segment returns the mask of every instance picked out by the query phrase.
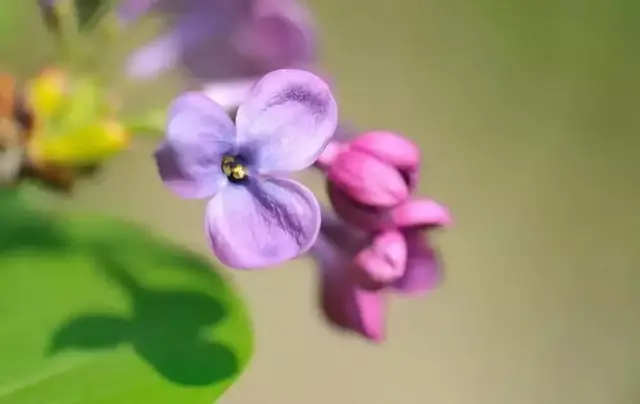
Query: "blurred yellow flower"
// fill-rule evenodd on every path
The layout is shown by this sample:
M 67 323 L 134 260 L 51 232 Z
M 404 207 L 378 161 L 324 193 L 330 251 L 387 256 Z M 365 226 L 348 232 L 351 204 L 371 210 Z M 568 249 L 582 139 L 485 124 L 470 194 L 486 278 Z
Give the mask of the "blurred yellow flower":
M 125 149 L 131 140 L 126 128 L 114 119 L 110 106 L 97 84 L 88 78 L 71 78 L 62 71 L 55 69 L 46 69 L 27 85 L 27 101 L 31 107 L 36 122 L 29 149 L 37 159 L 66 166 L 84 166 L 99 163 Z
M 64 100 L 68 92 L 68 78 L 64 71 L 54 68 L 49 68 L 43 71 L 26 85 L 26 100 L 36 114 L 39 120 L 49 120 L 61 111 Z
M 128 146 L 130 137 L 124 126 L 115 121 L 107 120 L 90 123 L 85 126 L 70 130 L 61 135 L 53 136 L 35 136 L 30 146 L 33 153 L 40 158 L 49 162 L 63 165 L 82 166 L 98 163 L 120 152 Z

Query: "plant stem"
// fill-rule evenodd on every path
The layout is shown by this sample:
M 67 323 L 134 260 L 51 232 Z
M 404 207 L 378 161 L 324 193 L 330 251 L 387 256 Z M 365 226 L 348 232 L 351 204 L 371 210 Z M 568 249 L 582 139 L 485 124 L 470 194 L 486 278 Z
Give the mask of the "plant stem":
M 55 0 L 52 5 L 56 18 L 58 27 L 57 28 L 59 50 L 61 59 L 65 67 L 74 66 L 79 60 L 82 47 L 81 46 L 78 16 L 74 0 Z

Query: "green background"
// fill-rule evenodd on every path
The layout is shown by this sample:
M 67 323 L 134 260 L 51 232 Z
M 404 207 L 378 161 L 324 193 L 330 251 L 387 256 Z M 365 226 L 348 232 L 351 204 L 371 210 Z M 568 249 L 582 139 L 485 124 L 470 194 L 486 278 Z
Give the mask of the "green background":
M 640 3 L 632 0 L 585 1 L 571 0 L 447 0 L 346 1 L 316 0 L 310 2 L 322 34 L 322 68 L 333 77 L 342 117 L 362 129 L 394 129 L 419 142 L 424 156 L 420 191 L 449 206 L 455 218 L 453 228 L 434 237 L 443 250 L 447 271 L 442 287 L 422 300 L 394 299 L 390 305 L 388 340 L 383 346 L 374 346 L 327 330 L 316 310 L 315 270 L 311 262 L 302 258 L 270 272 L 232 274 L 250 306 L 256 332 L 256 354 L 248 370 L 219 402 L 228 403 L 321 403 L 386 404 L 390 403 L 505 404 L 636 404 L 640 402 L 640 173 Z M 150 158 L 154 142 L 140 140 L 130 153 L 117 158 L 95 183 L 85 185 L 73 201 L 60 204 L 78 210 L 112 214 L 149 227 L 186 246 L 207 253 L 201 227 L 204 202 L 179 200 L 161 186 Z M 321 179 L 311 173 L 302 177 L 320 196 L 324 190 Z

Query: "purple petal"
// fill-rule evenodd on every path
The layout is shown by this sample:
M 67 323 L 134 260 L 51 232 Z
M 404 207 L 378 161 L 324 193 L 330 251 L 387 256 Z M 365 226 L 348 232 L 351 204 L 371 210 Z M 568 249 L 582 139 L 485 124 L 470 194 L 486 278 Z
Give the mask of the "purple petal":
M 314 256 L 318 259 L 321 271 L 320 300 L 321 309 L 327 321 L 339 329 L 356 333 L 370 340 L 377 342 L 384 340 L 385 316 L 385 303 L 384 296 L 381 292 L 366 290 L 358 287 L 350 280 L 351 265 L 339 251 L 336 247 L 330 244 L 323 237 L 319 237 L 313 249 Z
M 407 260 L 407 245 L 403 235 L 395 230 L 378 234 L 372 239 L 370 244 L 356 255 L 354 261 L 357 265 L 358 269 L 356 275 L 361 280 L 361 284 L 368 288 L 381 288 L 388 285 L 402 277 L 405 271 Z
M 126 63 L 126 72 L 129 77 L 137 80 L 152 79 L 165 72 L 179 65 L 182 57 L 186 49 L 195 45 L 204 38 L 207 34 L 208 29 L 206 24 L 200 23 L 199 18 L 191 17 L 183 20 L 169 33 L 155 40 L 149 44 L 134 52 L 128 59 Z
M 215 101 L 228 111 L 236 110 L 238 107 L 258 80 L 258 78 L 246 78 L 247 79 L 224 80 L 226 81 L 215 82 L 205 85 L 204 90 L 208 97 Z
M 128 76 L 136 80 L 151 79 L 175 67 L 179 62 L 180 57 L 182 53 L 182 42 L 177 32 L 173 32 L 159 38 L 137 50 L 130 56 L 126 62 L 126 72 Z
M 305 29 L 294 22 L 280 15 L 268 15 L 257 19 L 238 37 L 237 42 L 238 50 L 267 71 L 287 67 L 305 66 L 309 64 L 314 54 L 314 47 L 311 37 Z
M 153 7 L 158 0 L 123 0 L 118 6 L 116 10 L 118 16 L 121 21 L 128 23 L 132 22 L 140 18 L 144 14 L 148 13 Z
M 409 194 L 409 189 L 401 173 L 394 167 L 366 153 L 355 150 L 350 150 L 341 154 L 332 164 L 328 174 L 328 180 L 344 191 L 352 199 L 360 203 L 380 208 L 393 206 L 405 200 Z
M 429 244 L 422 231 L 418 230 L 405 231 L 408 256 L 406 269 L 404 276 L 394 283 L 393 288 L 403 294 L 419 294 L 431 290 L 437 285 L 440 280 L 441 275 L 440 270 L 435 252 Z
M 238 109 L 236 121 L 240 146 L 254 150 L 255 168 L 263 173 L 301 170 L 312 165 L 320 155 L 335 131 L 338 119 L 336 103 L 327 84 L 316 75 L 306 71 L 285 69 L 272 72 L 263 77 L 252 89 L 247 97 Z
M 320 215 L 319 204 L 311 191 L 299 183 L 292 180 L 281 178 L 265 178 L 250 182 L 246 185 L 233 185 L 226 188 L 208 203 L 206 217 L 206 229 L 211 248 L 219 260 L 226 265 L 238 269 L 258 269 L 277 265 L 294 258 L 308 251 L 318 236 L 320 225 Z
M 165 184 L 177 194 L 185 198 L 202 198 L 214 195 L 227 185 L 228 181 L 221 169 L 222 155 L 233 154 L 236 148 L 235 127 L 223 108 L 201 93 L 191 92 L 178 97 L 170 106 L 166 138 L 156 152 L 155 156 L 160 176 Z

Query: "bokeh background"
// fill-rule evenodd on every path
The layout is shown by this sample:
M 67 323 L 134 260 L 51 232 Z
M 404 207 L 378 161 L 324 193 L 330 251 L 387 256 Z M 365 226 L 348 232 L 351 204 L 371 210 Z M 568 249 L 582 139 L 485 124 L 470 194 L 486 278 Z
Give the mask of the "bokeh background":
M 391 302 L 387 342 L 377 347 L 326 328 L 316 308 L 315 269 L 311 261 L 302 258 L 269 272 L 231 274 L 251 308 L 256 330 L 256 354 L 247 371 L 219 402 L 226 404 L 252 403 L 451 404 L 640 404 L 640 97 L 640 2 L 633 0 L 584 1 L 572 0 L 423 0 L 367 1 L 310 0 L 322 37 L 322 68 L 332 75 L 342 116 L 361 129 L 393 129 L 418 142 L 425 157 L 420 190 L 448 206 L 454 216 L 454 227 L 436 235 L 447 267 L 442 285 L 427 297 L 417 300 L 397 298 Z M 162 187 L 149 157 L 155 141 L 138 141 L 131 152 L 117 158 L 95 183 L 84 186 L 73 201 L 60 202 L 70 208 L 116 215 L 156 229 L 183 245 L 207 253 L 202 231 L 203 202 L 179 200 Z M 303 178 L 320 196 L 324 192 L 321 178 L 310 173 Z M 34 63 L 41 55 L 22 46 L 21 64 Z

